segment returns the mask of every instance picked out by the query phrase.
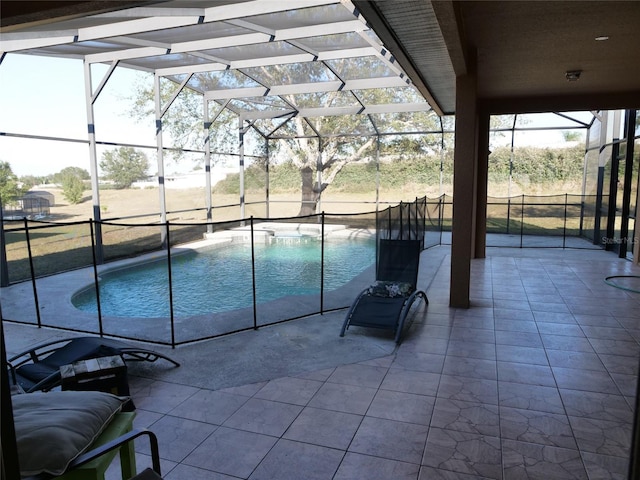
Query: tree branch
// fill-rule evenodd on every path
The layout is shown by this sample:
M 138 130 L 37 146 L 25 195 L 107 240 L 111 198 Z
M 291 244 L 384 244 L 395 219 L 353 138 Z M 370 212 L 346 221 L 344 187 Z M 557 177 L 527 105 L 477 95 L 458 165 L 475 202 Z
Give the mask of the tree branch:
M 337 175 L 338 175 L 345 165 L 361 157 L 363 153 L 372 145 L 374 141 L 373 137 L 371 137 L 354 152 L 353 154 L 346 158 L 341 160 L 335 156 L 323 164 L 322 171 L 324 171 L 331 167 L 333 167 L 330 174 L 325 178 L 323 178 L 322 185 L 316 186 L 315 190 L 319 193 L 323 192 L 334 180 Z

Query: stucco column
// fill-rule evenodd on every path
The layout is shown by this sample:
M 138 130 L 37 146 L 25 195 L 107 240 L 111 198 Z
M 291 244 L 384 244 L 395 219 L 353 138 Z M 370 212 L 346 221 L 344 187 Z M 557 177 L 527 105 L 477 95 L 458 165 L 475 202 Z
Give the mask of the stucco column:
M 452 229 L 450 307 L 466 308 L 470 306 L 469 296 L 470 290 L 470 274 L 471 260 L 475 254 L 475 243 L 477 211 L 478 143 L 478 110 L 476 77 L 474 72 L 457 77 L 456 86 L 456 110 L 453 197 L 453 214 Z
M 490 129 L 490 117 L 487 112 L 481 108 L 478 115 L 477 158 L 476 193 L 475 240 L 474 253 L 473 258 L 486 258 L 487 204 L 488 182 L 489 131 Z

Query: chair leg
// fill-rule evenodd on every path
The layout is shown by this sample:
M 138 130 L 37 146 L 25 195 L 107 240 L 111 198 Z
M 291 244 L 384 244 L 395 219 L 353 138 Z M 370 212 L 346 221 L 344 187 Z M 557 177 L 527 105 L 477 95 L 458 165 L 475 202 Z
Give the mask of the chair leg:
M 136 463 L 134 443 L 133 441 L 122 444 L 119 451 L 122 479 L 128 479 L 134 477 L 136 474 Z
M 404 323 L 409 313 L 412 306 L 416 299 L 420 298 L 424 299 L 427 306 L 429 302 L 425 293 L 421 291 L 415 291 L 409 298 L 407 302 L 401 311 L 396 332 L 395 339 L 395 343 L 398 344 L 400 343 L 404 327 Z
M 346 316 L 341 329 L 340 336 L 344 338 L 345 332 L 348 328 L 352 314 L 359 302 L 362 297 L 367 293 L 368 289 L 366 289 L 361 292 L 351 306 Z

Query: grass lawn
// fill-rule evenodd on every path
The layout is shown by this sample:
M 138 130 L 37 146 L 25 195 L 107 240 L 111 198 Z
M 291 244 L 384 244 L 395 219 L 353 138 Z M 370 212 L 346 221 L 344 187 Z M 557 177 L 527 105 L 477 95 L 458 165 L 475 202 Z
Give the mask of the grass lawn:
M 61 190 L 52 190 L 56 200 L 49 217 L 43 221 L 29 222 L 29 240 L 36 277 L 90 265 L 93 261 L 90 219 L 94 218 L 91 197 L 85 197 L 84 201 L 76 205 L 65 203 Z M 166 227 L 159 224 L 160 199 L 158 189 L 101 190 L 100 195 L 104 255 L 106 261 L 133 256 L 161 248 Z M 487 231 L 494 233 L 506 233 L 540 235 L 577 235 L 579 231 L 579 210 L 572 207 L 568 210 L 569 220 L 564 222 L 565 205 L 533 205 L 522 208 L 519 201 L 514 201 L 509 210 L 505 204 L 492 204 L 487 207 Z M 204 188 L 166 190 L 167 219 L 170 225 L 169 235 L 172 245 L 200 240 L 206 231 L 205 192 Z M 375 197 L 371 194 L 334 193 L 323 198 L 321 210 L 328 212 L 326 222 L 349 222 L 359 226 L 371 224 L 373 215 L 364 215 L 360 218 L 340 214 L 369 213 L 376 211 Z M 5 222 L 6 247 L 10 282 L 22 281 L 31 277 L 27 241 L 22 221 Z M 212 200 L 214 229 L 237 226 L 240 218 L 239 198 L 234 195 L 214 195 Z M 300 193 L 276 193 L 270 196 L 269 218 L 290 217 L 296 216 L 299 210 Z M 266 207 L 260 195 L 248 191 L 244 217 L 267 218 Z M 381 195 L 380 208 L 399 203 L 398 196 L 403 195 L 405 201 L 412 201 L 420 195 L 411 196 L 412 192 L 389 192 Z M 437 206 L 429 204 L 428 210 L 434 221 L 442 220 L 446 229 L 450 223 L 451 205 L 445 207 L 444 219 L 440 216 Z M 559 196 L 549 201 L 564 200 Z

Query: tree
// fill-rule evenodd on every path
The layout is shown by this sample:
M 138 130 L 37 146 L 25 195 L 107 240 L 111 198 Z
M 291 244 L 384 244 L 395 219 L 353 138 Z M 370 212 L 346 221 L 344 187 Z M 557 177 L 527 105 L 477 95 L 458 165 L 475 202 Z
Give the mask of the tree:
M 293 163 L 299 170 L 301 190 L 301 207 L 298 215 L 314 214 L 319 197 L 332 183 L 348 163 L 373 158 L 376 144 L 375 131 L 367 115 L 344 115 L 328 117 L 304 118 L 296 116 L 283 123 L 283 119 L 275 119 L 260 134 L 267 136 L 271 131 L 292 138 L 270 143 L 270 161 L 279 160 Z M 202 96 L 186 88 L 180 93 L 163 118 L 163 131 L 170 136 L 175 148 L 203 148 Z M 237 153 L 239 124 L 238 116 L 226 108 L 220 110 L 220 105 L 216 104 L 211 116 L 216 118 L 210 140 L 211 151 Z M 293 85 L 302 78 L 321 81 L 325 78 L 309 63 L 261 67 L 256 69 L 268 85 Z M 413 87 L 362 90 L 357 93 L 360 101 L 366 104 L 407 103 L 423 100 Z M 441 127 L 436 114 L 420 112 L 400 114 L 388 121 L 394 125 L 391 131 L 436 131 Z M 344 100 L 344 92 L 325 92 L 282 96 L 282 104 L 324 106 L 341 105 Z M 153 91 L 150 82 L 136 84 L 131 115 L 142 121 L 153 118 Z M 225 77 L 216 72 L 198 74 L 194 81 L 205 90 L 223 89 L 242 84 L 244 75 L 232 70 Z M 383 76 L 387 67 L 361 58 L 335 62 L 334 70 L 341 71 L 345 78 L 358 78 L 361 70 L 379 69 Z M 174 97 L 177 86 L 170 81 L 160 82 L 160 96 L 164 104 Z M 422 136 L 420 141 L 429 144 L 427 151 L 440 151 L 440 140 L 432 136 Z M 389 148 L 403 149 L 401 143 L 388 142 Z M 262 155 L 263 141 L 252 154 Z M 269 124 L 269 120 L 261 120 L 262 125 Z M 245 136 L 245 154 L 248 143 Z M 266 101 L 264 108 L 270 108 Z
M 49 177 L 46 176 L 42 177 L 31 175 L 26 175 L 19 177 L 19 181 L 27 188 L 31 188 L 37 185 L 43 184 L 48 182 Z
M 113 182 L 117 189 L 129 188 L 133 182 L 145 179 L 148 175 L 149 164 L 145 154 L 136 150 L 131 147 L 120 147 L 120 148 L 103 153 L 100 163 L 100 167 L 104 174 L 104 178 Z
M 66 167 L 59 172 L 53 175 L 53 181 L 59 185 L 63 185 L 66 179 L 70 177 L 74 177 L 79 179 L 83 181 L 89 181 L 91 177 L 87 170 L 79 167 L 69 166 L 71 167 Z
M 577 131 L 572 131 L 568 130 L 570 131 L 563 131 L 561 132 L 565 142 L 578 142 L 582 141 L 583 137 L 582 133 L 581 133 Z
M 71 204 L 77 204 L 82 201 L 85 188 L 85 182 L 90 180 L 90 175 L 88 171 L 79 167 L 70 166 L 63 169 L 59 172 L 53 175 L 53 181 L 62 187 L 64 198 Z
M 26 189 L 19 181 L 17 176 L 13 172 L 9 163 L 0 161 L 0 199 L 3 208 L 10 205 L 15 205 L 20 197 L 25 193 Z
M 85 189 L 85 185 L 83 180 L 76 176 L 71 175 L 64 178 L 62 185 L 63 195 L 66 200 L 71 204 L 76 204 L 81 203 L 83 198 L 83 194 Z

